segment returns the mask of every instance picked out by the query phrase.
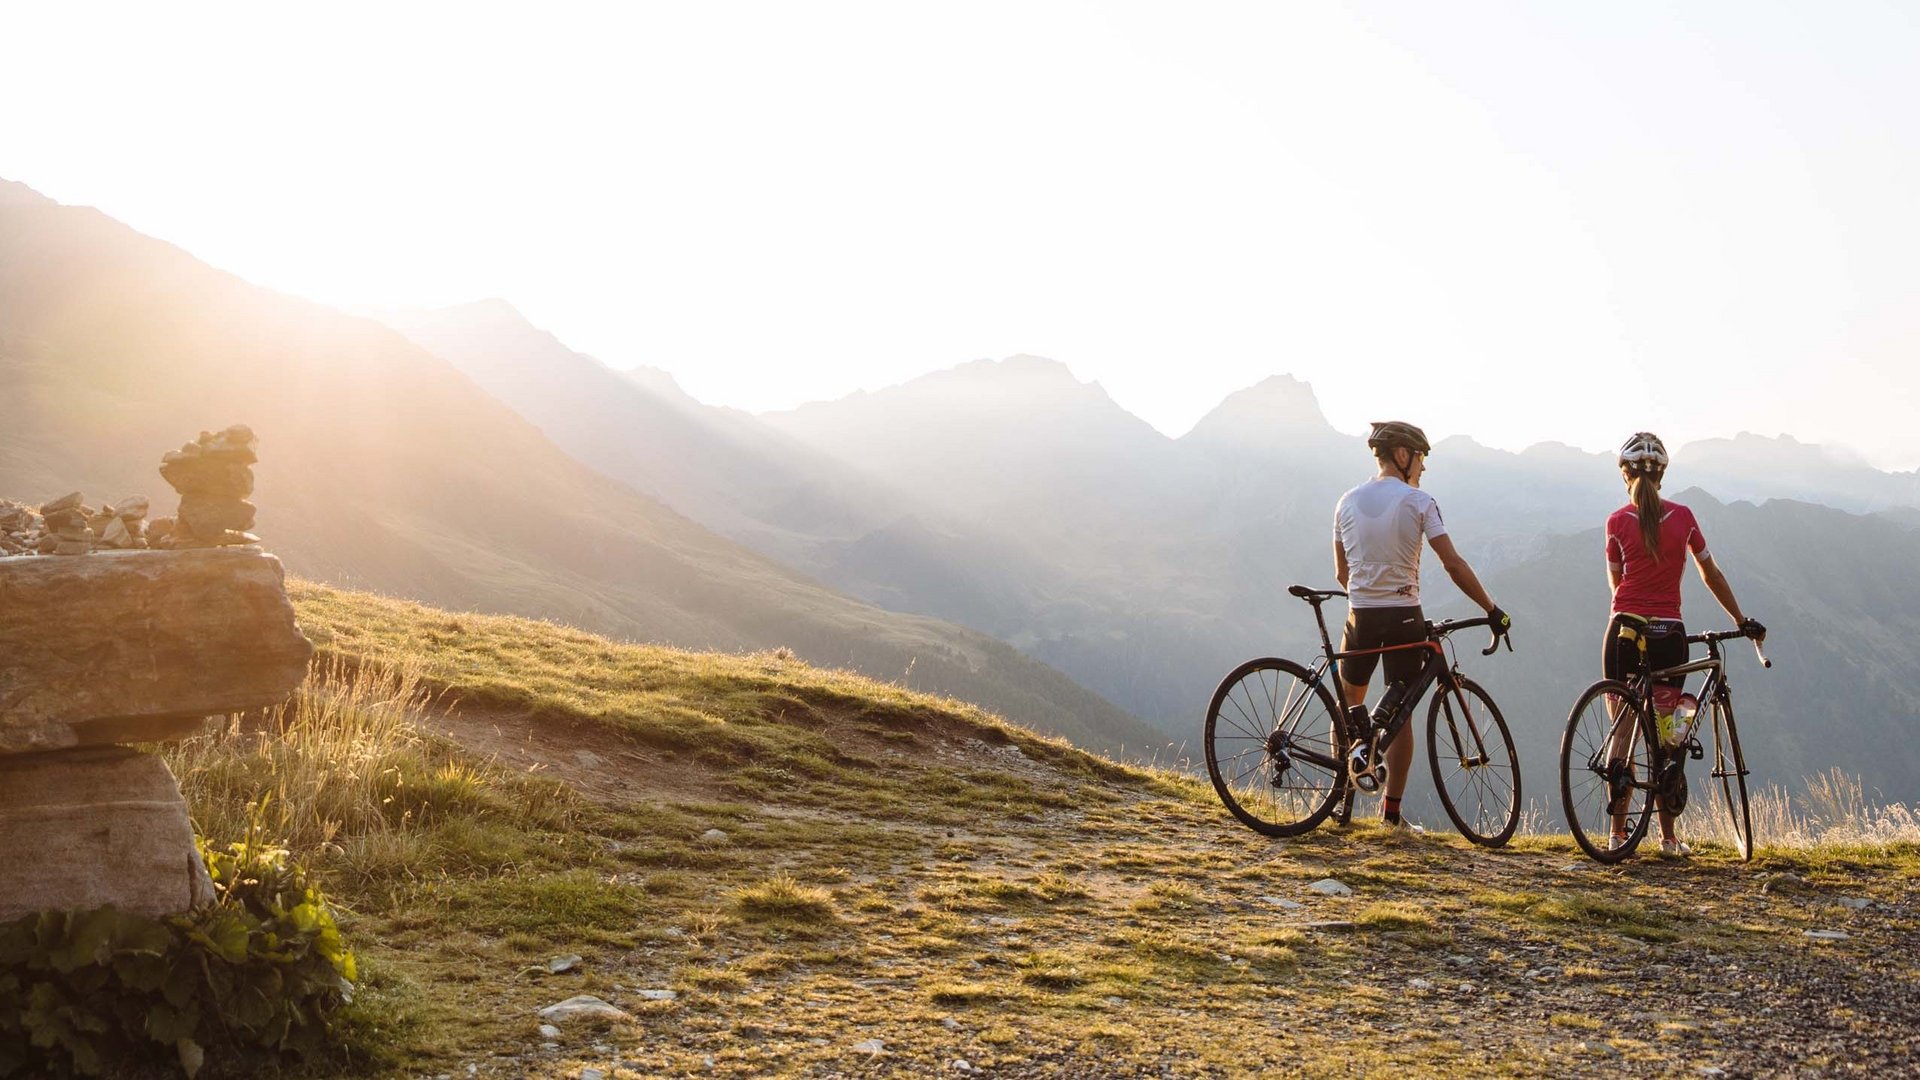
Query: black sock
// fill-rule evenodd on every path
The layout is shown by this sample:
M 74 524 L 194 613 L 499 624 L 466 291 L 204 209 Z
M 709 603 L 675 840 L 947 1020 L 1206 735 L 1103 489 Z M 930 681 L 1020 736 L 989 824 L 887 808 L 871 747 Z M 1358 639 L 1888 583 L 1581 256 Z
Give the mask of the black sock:
M 1401 798 L 1390 796 L 1386 796 L 1383 801 L 1383 820 L 1390 824 L 1400 824 L 1402 819 L 1400 814 Z

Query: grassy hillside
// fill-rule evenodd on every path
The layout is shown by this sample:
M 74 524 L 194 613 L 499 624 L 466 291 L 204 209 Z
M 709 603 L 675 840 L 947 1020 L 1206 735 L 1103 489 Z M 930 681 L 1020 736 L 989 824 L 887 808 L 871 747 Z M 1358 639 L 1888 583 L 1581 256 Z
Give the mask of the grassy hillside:
M 263 738 L 236 728 L 183 745 L 172 754 L 201 828 L 231 831 L 265 790 L 270 820 L 353 911 L 346 928 L 372 975 L 353 1012 L 353 1050 L 339 1074 L 529 1076 L 793 1075 L 1210 1076 L 1285 1074 L 1737 1075 L 1911 1070 L 1920 1004 L 1920 865 L 1912 825 L 1847 845 L 1768 847 L 1749 865 L 1711 847 L 1690 863 L 1644 859 L 1607 871 L 1579 860 L 1562 838 L 1526 837 L 1502 853 L 1364 824 L 1276 844 L 1232 825 L 1201 781 L 1113 764 L 962 705 L 768 653 L 729 657 L 622 644 L 551 624 L 452 613 L 305 584 L 295 599 L 325 672 Z M 629 1018 L 538 1033 L 536 1010 L 577 994 L 597 994 Z M 1314 891 L 1328 877 L 1353 890 L 1344 897 Z M 1846 940 L 1816 941 L 1807 929 L 1844 929 Z
M 149 493 L 158 515 L 173 508 L 156 470 L 160 455 L 201 430 L 248 422 L 261 436 L 257 530 L 297 574 L 412 597 L 440 605 L 555 618 L 623 638 L 713 649 L 789 648 L 812 662 L 854 669 L 978 701 L 1030 725 L 1102 748 L 1150 743 L 1154 733 L 1113 705 L 994 640 L 933 619 L 897 615 L 853 600 L 712 533 L 633 489 L 584 466 L 454 368 L 378 324 L 254 286 L 94 211 L 20 196 L 0 201 L 0 491 L 38 502 L 78 488 L 97 500 Z

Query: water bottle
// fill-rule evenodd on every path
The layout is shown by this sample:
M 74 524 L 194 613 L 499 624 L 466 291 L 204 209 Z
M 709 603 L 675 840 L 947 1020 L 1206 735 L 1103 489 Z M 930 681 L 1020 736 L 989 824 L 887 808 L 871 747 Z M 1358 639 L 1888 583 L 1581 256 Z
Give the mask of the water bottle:
M 1679 733 L 1674 714 L 1683 696 L 1678 688 L 1661 685 L 1653 688 L 1653 705 L 1658 739 L 1663 746 L 1672 748 L 1680 745 L 1685 740 Z
M 1683 745 L 1692 739 L 1698 720 L 1699 700 L 1691 693 L 1683 693 L 1675 704 L 1672 718 L 1676 736 L 1675 745 Z
M 1388 688 L 1374 711 L 1374 724 L 1382 728 L 1395 717 L 1406 695 L 1407 686 L 1404 682 L 1395 681 Z

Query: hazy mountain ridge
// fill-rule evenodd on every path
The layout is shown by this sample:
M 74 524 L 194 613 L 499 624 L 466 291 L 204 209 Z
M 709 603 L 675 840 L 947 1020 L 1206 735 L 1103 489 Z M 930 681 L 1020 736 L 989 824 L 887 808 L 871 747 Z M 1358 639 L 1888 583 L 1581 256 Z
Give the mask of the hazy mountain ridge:
M 1029 357 L 969 364 L 893 387 L 766 418 L 876 484 L 873 492 L 937 492 L 942 512 L 922 517 L 911 497 L 871 515 L 892 520 L 858 540 L 831 546 L 837 555 L 813 572 L 885 607 L 949 617 L 1001 637 L 1157 723 L 1176 743 L 1197 738 L 1200 710 L 1218 677 L 1249 654 L 1315 655 L 1318 641 L 1306 608 L 1283 593 L 1291 581 L 1331 584 L 1331 512 L 1339 493 L 1371 474 L 1364 440 L 1331 427 L 1306 383 L 1282 375 L 1235 393 L 1179 440 L 1159 436 L 1060 364 Z M 1456 435 L 1435 446 L 1426 486 L 1439 499 L 1454 536 L 1523 627 L 1520 658 L 1470 659 L 1524 723 L 1534 795 L 1550 802 L 1558 726 L 1574 692 L 1597 675 L 1597 631 L 1608 606 L 1598 548 L 1582 553 L 1578 544 L 1626 497 L 1610 455 L 1548 442 L 1511 454 Z M 1825 527 L 1900 553 L 1916 539 L 1897 508 L 1870 519 L 1820 508 L 1771 503 L 1725 510 L 1750 537 L 1715 538 L 1738 588 L 1754 612 L 1782 611 L 1780 643 L 1808 635 L 1822 672 L 1865 666 L 1874 674 L 1829 696 L 1842 713 L 1883 717 L 1864 728 L 1882 734 L 1916 709 L 1896 687 L 1912 655 L 1897 613 L 1814 604 L 1800 611 L 1795 566 L 1817 552 L 1786 556 L 1771 546 L 1787 542 L 1804 512 L 1826 512 Z M 1828 763 L 1822 746 L 1842 752 L 1850 768 L 1897 792 L 1920 774 L 1896 755 L 1880 763 L 1865 744 L 1806 742 L 1791 731 L 1755 731 L 1770 776 L 1787 783 Z M 1429 611 L 1464 614 L 1464 602 L 1429 557 L 1425 584 Z M 1812 701 L 1760 686 L 1755 691 L 1805 714 Z M 1682 447 L 1669 475 L 1691 485 L 1691 447 Z M 1760 720 L 1776 703 L 1763 695 L 1742 703 Z M 1853 657 L 1834 645 L 1851 637 L 1876 643 Z M 959 399 L 943 414 L 940 387 L 958 387 Z M 1692 598 L 1696 620 L 1713 615 L 1712 601 Z M 1788 440 L 1762 440 L 1793 453 L 1811 449 Z M 1871 564 L 1849 557 L 1845 573 Z M 1721 502 L 1690 492 L 1706 508 Z
M 467 377 L 384 326 L 253 286 L 91 210 L 14 197 L 0 209 L 0 492 L 36 500 L 78 488 L 97 498 L 144 491 L 164 503 L 165 486 L 154 471 L 160 453 L 203 428 L 244 420 L 262 434 L 258 530 L 295 573 L 419 598 L 443 606 L 540 616 L 626 637 L 730 650 L 788 647 L 819 664 L 848 667 L 972 700 L 1095 746 L 1141 745 L 1151 733 L 1109 703 L 993 639 L 927 618 L 894 614 L 839 596 L 575 461 Z

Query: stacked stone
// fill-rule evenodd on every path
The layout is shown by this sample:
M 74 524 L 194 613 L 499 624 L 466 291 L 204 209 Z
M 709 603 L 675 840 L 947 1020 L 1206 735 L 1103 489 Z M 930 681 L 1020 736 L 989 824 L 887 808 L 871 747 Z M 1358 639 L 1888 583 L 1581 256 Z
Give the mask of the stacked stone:
M 27 507 L 5 500 L 0 500 L 0 557 L 33 553 L 36 549 L 41 529 L 40 519 L 34 511 Z
M 117 504 L 94 509 L 84 504 L 81 492 L 74 492 L 43 504 L 36 515 L 30 508 L 0 499 L 0 556 L 35 554 L 79 555 L 103 548 L 134 549 L 148 547 L 144 521 L 150 502 L 145 496 L 131 496 Z
M 151 503 L 146 496 L 136 495 L 127 498 L 110 508 L 104 508 L 94 520 L 93 527 L 99 546 L 118 549 L 148 548 L 145 519 Z
M 42 505 L 40 511 L 45 532 L 37 547 L 42 554 L 79 555 L 92 552 L 94 535 L 90 527 L 90 509 L 84 506 L 82 493 L 76 491 Z
M 254 526 L 256 507 L 245 499 L 253 490 L 252 466 L 257 460 L 257 440 L 249 427 L 237 424 L 218 433 L 202 432 L 197 440 L 165 454 L 160 469 L 161 475 L 182 496 L 175 519 L 157 519 L 148 533 L 154 546 L 173 548 L 198 548 L 257 543 L 259 538 L 248 531 Z

